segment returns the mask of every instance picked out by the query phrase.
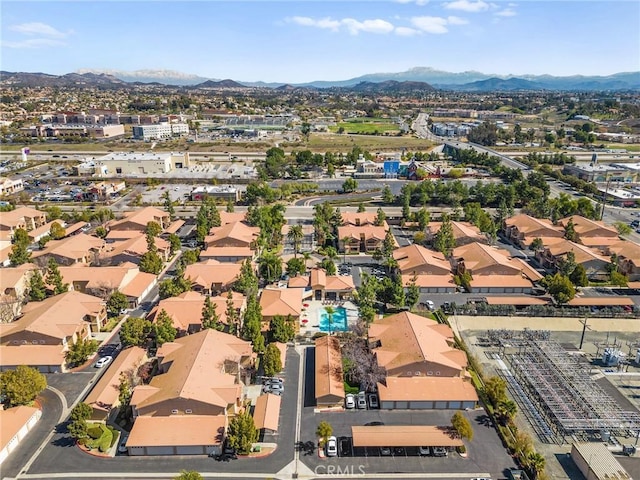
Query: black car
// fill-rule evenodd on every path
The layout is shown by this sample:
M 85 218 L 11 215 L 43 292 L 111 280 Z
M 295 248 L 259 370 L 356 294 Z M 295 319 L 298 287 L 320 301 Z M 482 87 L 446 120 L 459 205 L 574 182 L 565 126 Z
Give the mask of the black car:
M 339 456 L 344 457 L 350 456 L 352 451 L 351 437 L 340 437 L 338 441 L 339 455 Z

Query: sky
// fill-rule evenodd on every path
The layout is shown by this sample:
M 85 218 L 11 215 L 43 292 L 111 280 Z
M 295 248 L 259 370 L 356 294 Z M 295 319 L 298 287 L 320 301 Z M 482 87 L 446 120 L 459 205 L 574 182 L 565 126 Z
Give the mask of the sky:
M 239 1 L 164 1 L 160 0 L 116 1 L 1 0 L 0 69 L 7 71 L 40 72 L 62 74 L 84 69 L 136 71 L 141 69 L 172 70 L 209 78 L 254 81 L 300 83 L 318 80 L 345 80 L 369 73 L 402 72 L 414 67 L 426 67 L 453 72 L 473 70 L 493 74 L 607 75 L 619 72 L 640 71 L 640 2 L 636 0 L 591 1 L 525 0 L 517 1 L 463 0 L 273 1 L 269 0 Z

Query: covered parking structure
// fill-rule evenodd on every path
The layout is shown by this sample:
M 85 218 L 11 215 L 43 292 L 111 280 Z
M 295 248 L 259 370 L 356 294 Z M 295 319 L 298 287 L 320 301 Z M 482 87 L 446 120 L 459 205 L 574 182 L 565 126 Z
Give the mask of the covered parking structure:
M 438 447 L 443 447 L 450 449 L 464 445 L 462 441 L 451 427 L 447 426 L 403 425 L 377 425 L 375 426 L 352 426 L 352 435 L 354 448 L 363 447 L 417 447 L 421 446 Z

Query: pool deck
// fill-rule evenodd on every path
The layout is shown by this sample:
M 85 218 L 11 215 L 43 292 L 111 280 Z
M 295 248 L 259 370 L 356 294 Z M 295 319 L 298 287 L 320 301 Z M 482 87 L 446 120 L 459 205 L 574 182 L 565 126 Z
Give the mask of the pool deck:
M 301 315 L 300 330 L 300 335 L 312 335 L 317 332 L 321 331 L 319 323 L 320 317 L 320 310 L 326 306 L 341 307 L 346 308 L 347 322 L 347 326 L 350 326 L 356 322 L 358 318 L 358 308 L 350 301 L 327 303 L 323 303 L 322 301 L 312 300 L 308 300 L 303 303 L 303 310 Z M 308 320 L 306 323 L 302 320 Z M 309 305 L 306 308 L 304 305 Z

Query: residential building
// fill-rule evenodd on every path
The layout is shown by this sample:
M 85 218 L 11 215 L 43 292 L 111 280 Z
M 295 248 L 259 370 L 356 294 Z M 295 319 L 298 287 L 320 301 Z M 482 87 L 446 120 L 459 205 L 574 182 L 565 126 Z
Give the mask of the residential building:
M 570 222 L 572 222 L 576 237 L 577 242 L 589 247 L 605 247 L 613 243 L 617 243 L 620 239 L 617 230 L 601 221 L 591 220 L 578 215 L 575 215 L 558 220 L 558 224 L 565 229 Z
M 599 253 L 595 250 L 583 245 L 566 240 L 550 245 L 543 250 L 537 252 L 536 257 L 543 267 L 558 270 L 564 260 L 565 262 L 570 251 L 574 255 L 576 264 L 582 265 L 585 269 L 587 278 L 591 280 L 603 280 L 608 278 L 609 274 L 608 268 L 610 263 L 610 258 Z
M 548 219 L 540 219 L 523 214 L 518 214 L 505 220 L 505 233 L 507 238 L 521 248 L 529 247 L 535 238 L 539 238 L 543 239 L 550 238 L 564 238 L 564 231 L 561 227 L 554 225 Z
M 127 446 L 130 455 L 155 455 L 219 453 L 229 417 L 239 413 L 243 405 L 243 380 L 250 379 L 255 357 L 251 344 L 234 336 L 210 329 L 163 344 L 158 351 L 158 373 L 148 384 L 135 387 L 130 403 L 135 421 Z
M 123 350 L 113 361 L 91 390 L 84 402 L 92 408 L 92 413 L 91 420 L 104 421 L 108 419 L 115 420 L 114 416 L 118 411 L 120 404 L 119 398 L 120 394 L 119 386 L 122 380 L 121 375 L 136 377 L 139 367 L 147 360 L 146 351 L 142 348 L 134 346 Z
M 325 270 L 317 267 L 310 270 L 310 275 L 306 276 L 298 276 L 290 278 L 288 284 L 288 288 L 306 289 L 304 296 L 310 296 L 317 300 L 345 300 L 350 299 L 355 288 L 352 275 L 346 275 L 335 276 L 327 275 Z M 307 290 L 310 293 L 306 294 Z
M 214 259 L 210 259 L 203 262 L 192 264 L 187 266 L 184 273 L 184 277 L 190 279 L 192 283 L 192 289 L 206 295 L 210 295 L 224 291 L 229 290 L 239 277 L 242 265 L 239 263 L 222 263 Z
M 168 213 L 160 209 L 153 207 L 146 207 L 141 209 L 130 212 L 126 212 L 123 219 L 112 221 L 107 225 L 110 232 L 113 231 L 131 231 L 144 232 L 149 222 L 156 222 L 164 231 L 171 223 L 170 217 Z
M 8 458 L 11 453 L 17 449 L 20 443 L 34 427 L 42 415 L 40 408 L 23 405 L 7 409 L 0 409 L 0 465 Z
M 69 284 L 70 289 L 103 298 L 107 298 L 111 293 L 117 291 L 123 293 L 128 299 L 130 308 L 136 308 L 151 291 L 157 283 L 157 276 L 149 273 L 141 272 L 136 264 L 126 263 L 118 266 L 89 267 L 76 264 L 68 267 L 63 266 L 59 268 L 64 282 Z
M 132 132 L 134 140 L 135 139 L 147 141 L 172 139 L 171 138 L 188 134 L 188 125 L 185 123 L 170 123 L 165 122 L 161 123 L 148 125 L 142 125 L 134 126 Z
M 342 226 L 338 228 L 339 246 L 340 251 L 349 254 L 356 254 L 363 252 L 371 254 L 382 247 L 388 229 L 383 226 L 375 226 L 367 224 L 368 225 L 356 226 L 349 225 L 347 226 Z
M 7 212 L 3 212 L 0 216 L 0 232 L 7 232 L 12 236 L 16 229 L 21 228 L 30 231 L 42 226 L 47 222 L 45 213 L 29 207 L 20 207 Z
M 0 323 L 8 323 L 13 321 L 20 316 L 24 304 L 26 303 L 30 280 L 36 267 L 32 264 L 28 263 L 17 267 L 3 269 L 0 275 Z
M 388 377 L 458 377 L 462 378 L 466 377 L 467 358 L 464 351 L 456 349 L 453 332 L 449 326 L 409 312 L 402 312 L 375 321 L 369 326 L 368 339 L 371 350 L 375 354 L 378 365 L 385 369 Z
M 0 196 L 2 196 L 14 194 L 24 190 L 24 187 L 22 179 L 10 179 L 6 177 L 0 177 Z
M 113 176 L 122 175 L 131 176 L 133 175 L 164 174 L 177 169 L 187 168 L 191 165 L 188 153 L 141 152 L 132 152 L 128 153 L 114 152 L 92 160 L 96 174 L 112 177 Z
M 99 255 L 105 251 L 105 243 L 102 239 L 82 233 L 58 240 L 52 240 L 48 242 L 43 250 L 33 252 L 31 260 L 42 259 L 47 262 L 49 258 L 53 258 L 59 265 L 88 264 L 92 263 Z
M 128 239 L 107 244 L 108 247 L 98 259 L 98 263 L 117 265 L 131 263 L 138 265 L 142 256 L 148 251 L 148 245 L 145 236 L 137 232 L 127 232 L 133 234 L 133 238 Z M 171 246 L 168 241 L 159 237 L 155 237 L 155 245 L 157 253 L 164 263 L 170 259 Z
M 164 310 L 172 320 L 174 328 L 178 329 L 178 335 L 191 334 L 202 330 L 202 312 L 205 302 L 206 297 L 198 292 L 188 291 L 177 296 L 161 300 L 157 306 L 150 312 L 149 317 L 150 321 L 155 321 L 159 313 Z M 216 306 L 216 312 L 221 323 L 227 327 L 229 322 L 226 314 L 228 297 L 226 294 L 219 296 L 214 296 L 210 297 L 211 303 Z M 241 318 L 246 306 L 246 299 L 241 293 L 233 292 L 232 296 L 234 305 L 238 318 Z
M 518 258 L 511 258 L 508 251 L 478 243 L 472 243 L 467 245 L 455 248 L 452 253 L 452 262 L 454 274 L 462 276 L 466 273 L 472 276 L 469 284 L 464 286 L 472 293 L 530 293 L 533 288 L 533 282 L 539 281 L 543 276 L 524 261 Z
M 368 212 L 341 212 L 342 221 L 343 225 L 359 226 L 370 225 L 376 225 L 377 217 L 377 212 Z M 385 227 L 386 230 L 388 230 L 388 226 L 385 220 L 381 226 Z
M 312 252 L 316 244 L 315 235 L 315 228 L 311 225 L 301 225 L 303 235 L 299 245 L 299 249 L 298 252 Z M 293 225 L 286 224 L 281 228 L 281 233 L 284 243 L 284 247 L 287 252 L 294 252 L 294 245 L 288 235 Z
M 319 408 L 343 407 L 345 396 L 342 361 L 340 344 L 338 338 L 333 336 L 324 336 L 315 340 L 315 389 L 316 403 Z
M 478 228 L 468 222 L 451 221 L 451 225 L 456 247 L 476 242 L 483 243 L 489 243 L 486 234 L 480 232 Z M 427 241 L 433 242 L 442 225 L 442 222 L 431 222 L 427 225 L 426 232 Z
M 27 365 L 35 367 L 44 372 L 57 372 L 64 371 L 64 354 L 71 344 L 89 338 L 91 332 L 99 332 L 105 325 L 107 316 L 105 303 L 102 299 L 74 291 L 70 291 L 46 299 L 41 302 L 30 302 L 23 308 L 22 317 L 14 322 L 0 325 L 0 368 L 4 370 L 14 368 L 19 365 Z
M 35 243 L 44 238 L 50 235 L 51 227 L 52 229 L 53 224 L 57 224 L 65 229 L 66 223 L 62 220 L 58 219 L 47 223 L 39 227 L 28 232 L 28 236 L 31 243 Z
M 253 248 L 255 241 L 260 233 L 260 229 L 256 227 L 252 227 L 242 222 L 232 222 L 221 226 L 212 228 L 209 236 L 205 237 L 205 243 L 207 248 L 212 247 L 246 247 Z
M 250 247 L 217 247 L 211 246 L 200 252 L 200 259 L 204 261 L 214 261 L 222 263 L 242 263 L 247 259 L 253 262 L 256 252 Z
M 606 255 L 617 255 L 617 262 L 619 272 L 627 276 L 629 280 L 633 282 L 640 281 L 640 245 L 636 243 L 628 241 L 620 241 L 607 247 L 605 250 Z
M 403 285 L 407 288 L 410 284 L 415 283 L 421 293 L 455 293 L 456 287 L 451 270 L 451 265 L 441 253 L 430 250 L 420 245 L 414 244 L 396 249 L 393 253 L 393 257 L 397 262 L 397 269 L 401 273 Z
M 260 299 L 260 304 L 262 311 L 262 331 L 268 331 L 270 321 L 276 316 L 280 316 L 293 319 L 297 330 L 299 327 L 299 319 L 301 314 L 303 294 L 302 289 L 298 288 L 271 288 L 267 287 L 262 292 Z

